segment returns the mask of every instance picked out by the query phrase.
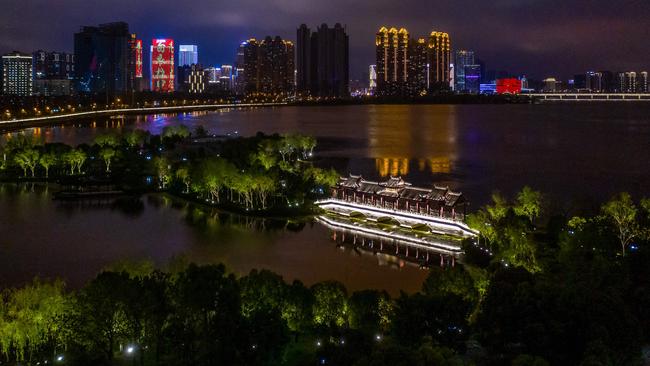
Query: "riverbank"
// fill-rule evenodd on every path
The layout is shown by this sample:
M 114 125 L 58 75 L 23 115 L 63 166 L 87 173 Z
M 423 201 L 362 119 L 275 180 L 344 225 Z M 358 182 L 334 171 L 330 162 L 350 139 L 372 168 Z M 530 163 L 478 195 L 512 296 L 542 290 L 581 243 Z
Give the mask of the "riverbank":
M 14 130 L 33 127 L 45 126 L 60 122 L 64 122 L 76 119 L 83 119 L 112 116 L 117 115 L 141 115 L 161 113 L 186 112 L 213 110 L 228 108 L 241 108 L 270 107 L 287 105 L 286 101 L 278 103 L 252 103 L 218 104 L 188 105 L 174 106 L 153 107 L 131 108 L 123 108 L 72 113 L 12 120 L 0 121 L 0 129 L 5 130 Z

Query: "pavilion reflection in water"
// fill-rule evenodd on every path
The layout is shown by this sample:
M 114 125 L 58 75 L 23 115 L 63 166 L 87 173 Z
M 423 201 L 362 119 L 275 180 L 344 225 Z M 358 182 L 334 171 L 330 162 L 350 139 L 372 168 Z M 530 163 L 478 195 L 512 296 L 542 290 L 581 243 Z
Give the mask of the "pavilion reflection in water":
M 363 228 L 356 229 L 345 226 L 329 217 L 321 216 L 316 219 L 329 229 L 330 240 L 342 248 L 349 248 L 377 256 L 379 263 L 388 265 L 393 264 L 400 267 L 410 264 L 425 267 L 438 266 L 445 267 L 454 266 L 457 258 L 461 255 L 462 251 L 439 249 L 433 246 L 431 241 L 426 241 L 416 236 L 409 238 L 398 239 L 383 235 L 379 233 L 375 234 Z M 439 245 L 448 246 L 452 243 L 440 241 Z

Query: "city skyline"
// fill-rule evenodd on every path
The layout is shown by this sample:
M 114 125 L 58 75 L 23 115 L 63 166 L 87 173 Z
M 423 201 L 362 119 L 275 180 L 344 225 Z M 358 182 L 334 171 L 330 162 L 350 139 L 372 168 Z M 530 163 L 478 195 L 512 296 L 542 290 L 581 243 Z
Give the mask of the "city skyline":
M 3 26 L 3 36 L 0 40 L 0 52 L 43 50 L 65 52 L 72 52 L 72 34 L 84 25 L 121 21 L 127 22 L 140 39 L 173 37 L 179 44 L 197 44 L 202 51 L 198 62 L 206 64 L 232 64 L 238 43 L 256 34 L 278 35 L 285 39 L 295 41 L 295 29 L 300 24 L 342 23 L 350 37 L 350 56 L 351 78 L 359 78 L 374 61 L 374 34 L 382 25 L 401 24 L 414 34 L 426 34 L 432 27 L 448 32 L 454 40 L 453 49 L 474 49 L 491 68 L 541 78 L 552 76 L 566 78 L 585 70 L 610 70 L 615 71 L 645 69 L 648 61 L 643 39 L 650 31 L 650 27 L 645 20 L 650 12 L 650 6 L 640 1 L 627 1 L 623 4 L 611 4 L 605 1 L 568 4 L 535 1 L 524 4 L 505 0 L 487 4 L 474 4 L 470 1 L 444 2 L 433 5 L 407 1 L 402 3 L 370 2 L 324 4 L 313 2 L 297 4 L 279 0 L 258 4 L 253 1 L 243 1 L 215 13 L 204 10 L 211 5 L 198 0 L 183 8 L 182 12 L 174 11 L 174 4 L 142 2 L 134 4 L 123 1 L 89 5 L 76 0 L 55 4 L 37 1 L 28 3 L 9 2 L 0 16 Z M 593 37 L 604 28 L 610 30 L 601 36 Z

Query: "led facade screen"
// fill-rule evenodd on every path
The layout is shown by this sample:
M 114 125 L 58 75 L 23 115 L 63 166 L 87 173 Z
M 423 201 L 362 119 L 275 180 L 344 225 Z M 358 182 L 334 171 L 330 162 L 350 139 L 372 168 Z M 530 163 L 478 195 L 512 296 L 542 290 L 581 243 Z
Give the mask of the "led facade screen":
M 158 92 L 174 92 L 174 41 L 171 39 L 153 39 L 151 47 L 151 90 Z
M 521 81 L 516 78 L 507 78 L 505 79 L 497 79 L 496 84 L 496 90 L 497 94 L 517 94 L 521 93 Z
M 143 70 L 142 55 L 143 57 L 142 48 L 142 40 L 136 40 L 135 45 L 136 68 L 135 76 L 138 78 L 142 78 L 143 76 Z

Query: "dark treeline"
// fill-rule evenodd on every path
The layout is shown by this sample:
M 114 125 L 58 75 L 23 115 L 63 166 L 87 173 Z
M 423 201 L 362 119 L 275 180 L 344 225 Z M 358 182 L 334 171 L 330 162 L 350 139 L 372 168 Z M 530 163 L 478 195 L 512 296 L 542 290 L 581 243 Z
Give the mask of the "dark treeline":
M 239 279 L 221 265 L 189 266 L 177 259 L 163 272 L 146 263 L 118 263 L 75 292 L 66 290 L 62 282 L 34 282 L 22 288 L 4 290 L 0 304 L 0 350 L 7 363 L 61 362 L 72 365 L 104 364 L 177 365 L 512 365 L 640 365 L 643 346 L 650 342 L 650 253 L 647 246 L 650 223 L 650 200 L 643 199 L 637 206 L 627 194 L 617 195 L 594 214 L 568 217 L 550 212 L 541 194 L 526 187 L 511 201 L 495 193 L 492 203 L 478 210 L 468 222 L 483 231 L 480 239 L 466 241 L 464 262 L 451 268 L 432 268 L 420 292 L 392 297 L 383 291 L 367 290 L 349 293 L 341 283 L 324 282 L 308 287 L 297 281 L 289 283 L 269 271 L 254 271 Z
M 44 143 L 38 136 L 26 134 L 12 135 L 1 148 L 0 178 L 12 181 L 38 180 L 53 181 L 82 190 L 84 186 L 101 183 L 112 184 L 125 191 L 142 192 L 157 190 L 167 191 L 186 198 L 245 212 L 284 212 L 309 211 L 313 200 L 328 194 L 328 188 L 334 184 L 339 175 L 334 170 L 319 168 L 312 163 L 316 140 L 310 136 L 292 135 L 262 135 L 235 138 L 210 136 L 202 126 L 191 132 L 186 126 L 166 126 L 161 135 L 153 135 L 141 130 L 130 131 L 121 135 L 107 134 L 97 136 L 91 144 L 84 144 L 74 147 L 59 143 Z

